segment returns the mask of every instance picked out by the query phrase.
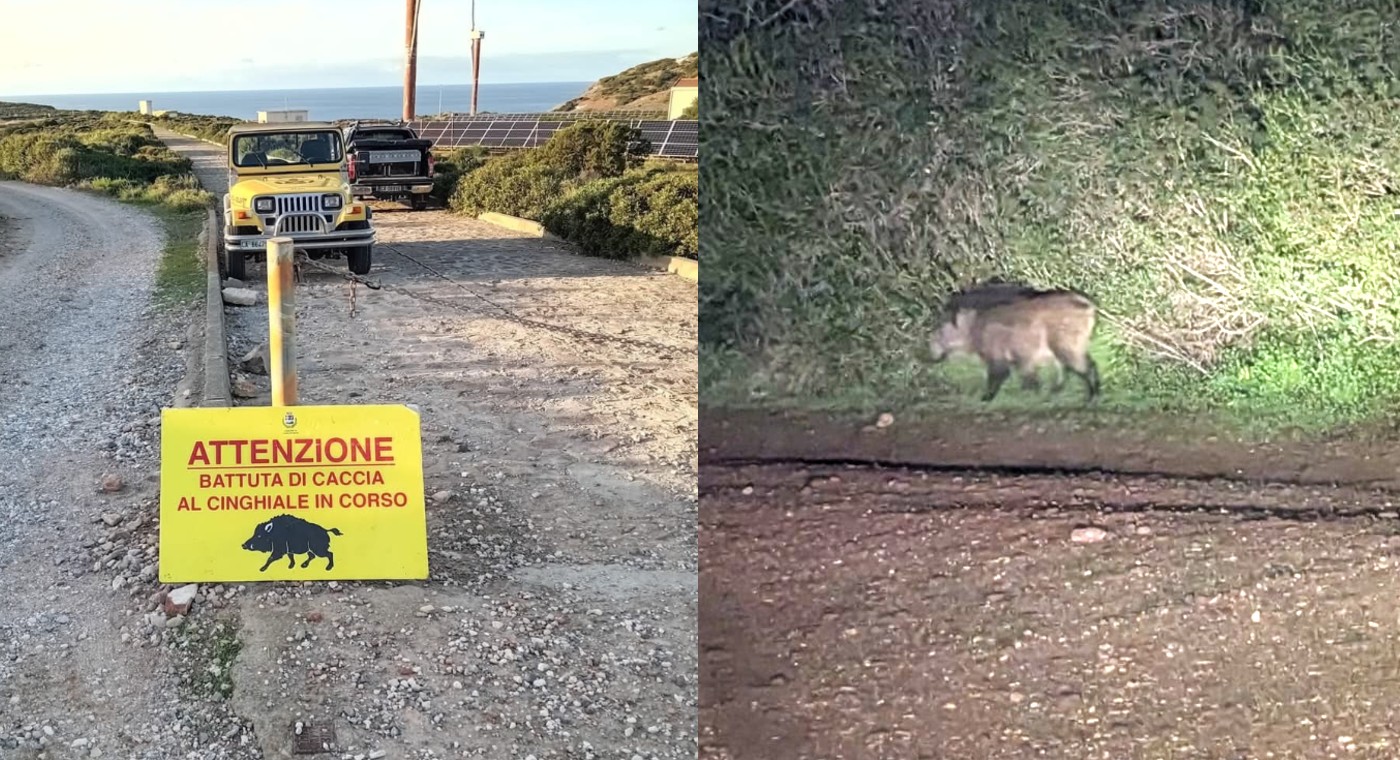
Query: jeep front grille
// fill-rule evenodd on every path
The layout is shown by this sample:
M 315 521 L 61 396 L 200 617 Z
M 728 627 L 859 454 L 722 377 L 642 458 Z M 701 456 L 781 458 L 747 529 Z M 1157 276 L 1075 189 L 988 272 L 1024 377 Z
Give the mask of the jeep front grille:
M 283 215 L 292 213 L 321 212 L 321 194 L 297 194 L 291 195 L 276 196 L 277 207 L 276 214 Z
M 291 214 L 283 216 L 278 220 L 274 235 L 301 233 L 319 233 L 325 231 L 326 227 L 321 217 L 315 214 L 307 213 Z

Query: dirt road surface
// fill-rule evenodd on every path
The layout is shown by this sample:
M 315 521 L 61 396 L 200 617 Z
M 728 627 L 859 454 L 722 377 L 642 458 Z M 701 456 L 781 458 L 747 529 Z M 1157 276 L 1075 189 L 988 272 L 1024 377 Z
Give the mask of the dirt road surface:
M 857 460 L 874 447 L 887 457 L 912 457 L 911 449 L 883 446 L 880 433 L 854 427 L 845 437 L 824 436 L 844 425 L 810 418 L 786 427 L 770 415 L 715 415 L 701 477 L 701 758 L 1173 758 L 1396 757 L 1400 752 L 1396 705 L 1400 703 L 1399 496 L 1385 479 L 1353 484 L 1265 482 L 1250 467 L 1304 477 L 1324 472 L 1297 459 L 1252 459 L 1246 450 L 1193 464 L 1185 451 L 1125 447 L 1097 458 L 1105 469 L 1153 458 L 1223 472 L 1203 478 L 1042 470 L 1048 458 L 1093 460 L 1082 451 L 1052 451 L 1045 441 L 990 437 L 972 430 L 991 469 L 913 468 L 800 462 L 796 453 L 832 460 Z M 923 448 L 968 457 L 955 434 Z M 735 458 L 788 458 L 787 462 L 743 464 Z M 1349 451 L 1360 462 L 1368 456 L 1358 444 Z
M 0 405 L 0 639 L 0 758 L 248 758 L 242 739 L 250 735 L 225 704 L 189 692 L 179 676 L 186 662 L 175 646 L 176 628 L 147 629 L 137 622 L 156 588 L 154 547 L 122 539 L 133 531 L 150 530 L 144 515 L 157 496 L 159 408 L 172 405 L 186 365 L 188 311 L 153 311 L 150 307 L 155 270 L 164 244 L 158 222 L 140 211 L 105 198 L 73 191 L 0 181 L 0 383 L 6 389 Z M 120 491 L 98 492 L 104 473 L 123 479 Z
M 408 403 L 422 414 L 431 578 L 427 583 L 255 584 L 227 616 L 244 643 L 235 663 L 232 703 L 254 723 L 266 757 L 284 756 L 296 721 L 334 725 L 337 747 L 349 756 L 381 750 L 391 757 L 678 758 L 696 756 L 696 287 L 683 280 L 623 263 L 575 256 L 558 245 L 441 211 L 412 212 L 388 202 L 375 207 L 374 289 L 346 281 L 344 261 L 326 260 L 330 272 L 306 267 L 295 297 L 301 404 Z M 230 353 L 238 360 L 267 337 L 266 305 L 228 308 Z M 167 144 L 193 158 L 207 187 L 222 193 L 223 165 L 217 148 L 164 134 Z M 241 404 L 269 404 L 268 377 L 235 367 L 233 382 Z M 265 268 L 251 265 L 248 286 L 265 294 Z

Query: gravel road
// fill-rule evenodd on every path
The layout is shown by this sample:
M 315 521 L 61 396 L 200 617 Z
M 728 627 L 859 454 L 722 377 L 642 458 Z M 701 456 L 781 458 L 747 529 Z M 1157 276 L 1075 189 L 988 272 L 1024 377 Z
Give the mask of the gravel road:
M 0 408 L 0 571 L 0 753 L 4 757 L 238 758 L 242 728 L 219 702 L 193 698 L 179 682 L 183 657 L 171 648 L 174 630 L 143 631 L 131 623 L 156 589 L 154 547 L 120 540 L 124 536 L 150 536 L 153 527 L 139 516 L 156 498 L 160 407 L 170 405 L 185 368 L 187 309 L 154 310 L 150 302 L 163 241 L 160 223 L 140 211 L 108 199 L 75 191 L 0 181 L 0 381 L 6 390 Z M 231 739 L 223 748 L 209 743 L 214 730 Z

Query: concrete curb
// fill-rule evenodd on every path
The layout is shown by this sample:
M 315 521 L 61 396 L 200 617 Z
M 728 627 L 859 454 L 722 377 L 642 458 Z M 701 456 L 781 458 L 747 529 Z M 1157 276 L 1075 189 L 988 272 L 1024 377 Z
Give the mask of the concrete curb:
M 477 216 L 479 220 L 529 235 L 562 242 L 568 242 L 547 231 L 540 222 L 528 219 L 496 212 L 486 212 Z M 680 257 L 640 257 L 632 261 L 643 266 L 672 273 L 692 282 L 698 282 L 698 261 Z
M 478 216 L 479 220 L 537 237 L 553 239 L 558 239 L 548 232 L 540 222 L 528 219 L 496 212 L 486 212 Z
M 689 281 L 698 282 L 698 260 L 672 256 L 670 257 L 640 257 L 637 261 L 642 265 L 667 271 Z
M 202 407 L 232 407 L 225 318 L 218 262 L 218 231 L 217 212 L 213 209 L 209 209 L 201 239 L 206 260 L 207 280 L 205 341 L 204 350 L 204 383 Z

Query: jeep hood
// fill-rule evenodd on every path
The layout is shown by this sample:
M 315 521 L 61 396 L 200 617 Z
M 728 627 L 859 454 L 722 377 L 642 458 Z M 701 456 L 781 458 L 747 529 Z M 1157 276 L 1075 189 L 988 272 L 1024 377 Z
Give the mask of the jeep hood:
M 269 194 L 308 193 L 316 192 L 327 193 L 340 193 L 344 187 L 340 175 L 336 174 L 307 174 L 263 175 L 243 178 L 239 180 L 233 189 L 233 193 L 239 197 L 244 197 Z

